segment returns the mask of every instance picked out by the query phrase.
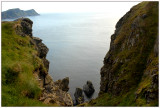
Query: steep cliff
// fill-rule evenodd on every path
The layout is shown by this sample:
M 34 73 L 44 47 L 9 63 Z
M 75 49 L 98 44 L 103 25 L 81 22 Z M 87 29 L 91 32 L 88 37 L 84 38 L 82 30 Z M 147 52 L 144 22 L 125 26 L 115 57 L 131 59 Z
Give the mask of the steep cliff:
M 104 59 L 104 65 L 101 70 L 100 75 L 101 73 L 100 91 L 99 96 L 96 100 L 92 100 L 89 105 L 106 106 L 158 106 L 158 65 L 159 65 L 158 58 L 158 39 L 159 36 L 158 31 L 158 2 L 143 2 L 131 8 L 129 12 L 128 12 L 120 19 L 116 25 L 115 33 L 111 37 L 110 48 Z
M 18 8 L 14 8 L 16 9 L 10 9 L 6 11 L 2 12 L 1 16 L 2 14 L 1 18 L 2 16 L 2 19 L 11 19 L 23 17 L 30 16 L 35 16 L 39 15 L 34 9 L 23 11 L 25 10 L 21 10 Z
M 43 44 L 41 39 L 32 36 L 32 26 L 33 22 L 30 19 L 26 18 L 22 18 L 11 22 L 2 22 L 2 106 L 36 106 L 41 105 L 39 106 L 45 105 L 68 106 L 72 106 L 73 104 L 71 96 L 67 92 L 68 90 L 69 78 L 65 78 L 65 79 L 54 82 L 51 77 L 48 73 L 49 66 L 49 62 L 46 58 L 49 49 L 47 48 L 45 44 Z M 41 103 L 43 102 L 44 104 Z

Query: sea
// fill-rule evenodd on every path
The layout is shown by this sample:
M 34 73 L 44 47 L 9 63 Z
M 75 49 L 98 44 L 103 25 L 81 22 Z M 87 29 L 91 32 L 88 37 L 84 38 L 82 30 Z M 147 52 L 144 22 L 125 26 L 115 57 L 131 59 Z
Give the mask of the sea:
M 69 77 L 69 93 L 74 100 L 74 95 L 76 88 L 83 88 L 83 86 L 88 80 L 92 82 L 95 89 L 95 91 L 91 98 L 87 98 L 85 95 L 85 101 L 89 101 L 89 100 L 97 97 L 100 89 L 100 70 L 103 65 L 103 61 L 105 56 L 109 50 L 111 38 L 109 37 L 114 33 L 116 22 L 120 19 L 116 17 L 112 17 L 105 13 L 45 13 L 38 16 L 33 16 L 29 17 L 33 22 L 33 36 L 38 37 L 42 39 L 44 44 L 49 48 L 49 53 L 48 51 L 47 58 L 50 62 L 49 69 L 49 73 L 54 81 L 65 78 L 65 77 Z

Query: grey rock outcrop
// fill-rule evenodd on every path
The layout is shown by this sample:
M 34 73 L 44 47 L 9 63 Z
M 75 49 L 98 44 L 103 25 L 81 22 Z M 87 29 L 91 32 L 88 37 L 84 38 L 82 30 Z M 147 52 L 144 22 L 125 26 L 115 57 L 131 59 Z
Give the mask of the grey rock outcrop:
M 32 26 L 33 22 L 28 18 L 21 18 L 14 21 L 19 21 L 20 23 L 15 26 L 16 30 L 16 33 L 21 36 L 28 36 L 32 37 Z
M 49 50 L 46 46 L 46 45 L 40 42 L 41 43 L 37 44 L 39 55 L 40 58 L 45 58 Z
M 49 77 L 48 75 L 46 78 L 46 85 L 44 87 L 42 95 L 39 100 L 44 102 L 46 104 L 55 103 L 61 106 L 73 106 L 73 102 L 71 97 L 70 94 L 65 91 L 64 91 L 59 87 L 60 86 L 55 83 L 57 82 L 53 82 L 53 80 L 47 77 Z
M 75 105 L 76 105 L 80 104 L 84 102 L 84 97 L 83 92 L 81 88 L 76 88 L 76 90 L 74 94 L 75 100 Z
M 59 86 L 59 87 L 62 91 L 66 91 L 66 93 L 69 89 L 69 77 L 67 77 L 61 80 L 56 81 L 55 84 Z
M 87 81 L 87 83 L 83 86 L 83 90 L 87 97 L 91 97 L 93 94 L 95 90 L 91 81 Z

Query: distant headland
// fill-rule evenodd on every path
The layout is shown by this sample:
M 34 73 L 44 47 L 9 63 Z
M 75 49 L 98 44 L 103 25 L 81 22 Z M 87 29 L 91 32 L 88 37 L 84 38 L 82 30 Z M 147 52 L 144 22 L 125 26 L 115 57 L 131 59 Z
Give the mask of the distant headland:
M 23 17 L 30 16 L 35 16 L 39 15 L 34 9 L 26 10 L 27 11 L 21 10 L 18 8 L 13 8 L 15 9 L 10 9 L 6 11 L 2 12 L 1 16 L 2 14 L 2 19 L 11 19 Z

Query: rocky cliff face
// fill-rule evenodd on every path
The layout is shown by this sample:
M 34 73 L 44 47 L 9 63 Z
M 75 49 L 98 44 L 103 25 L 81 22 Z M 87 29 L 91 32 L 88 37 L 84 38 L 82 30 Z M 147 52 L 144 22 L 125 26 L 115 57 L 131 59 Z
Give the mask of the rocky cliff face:
M 55 103 L 61 106 L 72 106 L 73 104 L 71 96 L 67 92 L 69 88 L 68 86 L 69 82 L 69 78 L 66 78 L 62 80 L 57 80 L 59 81 L 54 82 L 51 77 L 48 73 L 49 66 L 49 62 L 46 58 L 46 56 L 48 52 L 49 49 L 47 48 L 45 44 L 43 44 L 41 39 L 37 37 L 33 37 L 32 34 L 32 26 L 33 22 L 30 19 L 26 18 L 22 18 L 15 21 L 20 22 L 15 25 L 15 27 L 16 33 L 21 36 L 30 36 L 30 43 L 33 45 L 35 45 L 35 49 L 38 51 L 37 56 L 34 57 L 34 60 L 39 60 L 35 58 L 40 58 L 41 62 L 41 64 L 38 64 L 37 68 L 35 69 L 33 73 L 39 84 L 40 89 L 41 87 L 42 93 L 42 94 L 39 100 L 42 101 L 47 104 L 53 104 Z
M 106 93 L 110 94 L 115 97 L 122 96 L 129 93 L 134 96 L 133 102 L 137 105 L 156 105 L 158 102 L 158 63 L 159 65 L 158 58 L 158 45 L 159 47 L 158 38 L 159 37 L 158 30 L 158 2 L 142 2 L 132 8 L 120 19 L 116 25 L 116 29 L 114 34 L 111 37 L 110 49 L 106 55 L 104 59 L 104 65 L 101 70 L 100 75 L 101 73 L 100 91 L 99 95 Z

